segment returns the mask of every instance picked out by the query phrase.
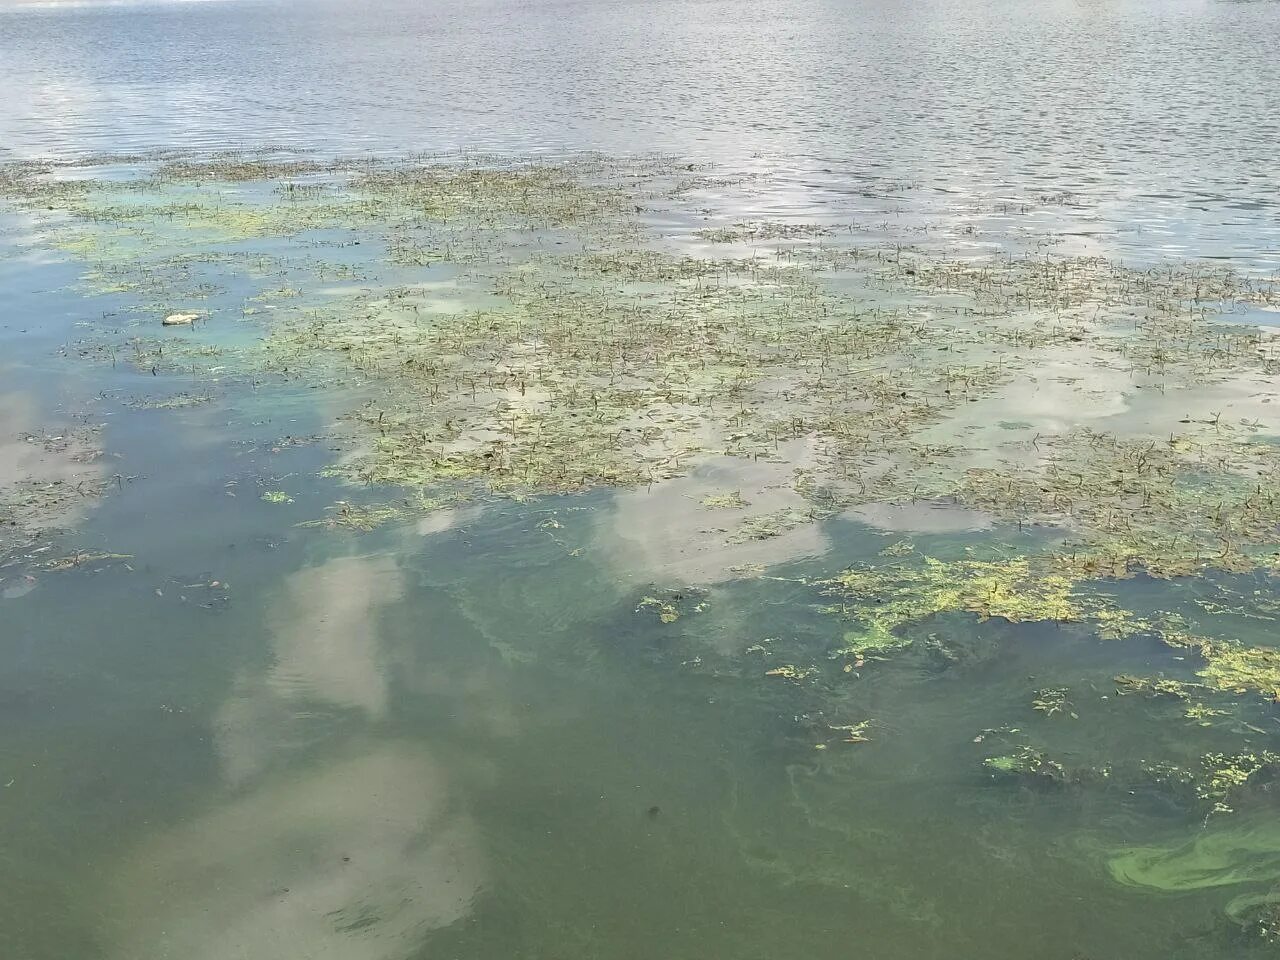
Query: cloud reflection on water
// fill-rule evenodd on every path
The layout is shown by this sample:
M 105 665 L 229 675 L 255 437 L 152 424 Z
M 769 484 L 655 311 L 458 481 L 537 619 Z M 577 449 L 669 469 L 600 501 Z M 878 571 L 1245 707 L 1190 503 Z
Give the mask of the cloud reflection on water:
M 390 556 L 342 556 L 288 575 L 265 611 L 274 662 L 264 672 L 243 671 L 216 717 L 214 739 L 230 793 L 190 819 L 147 838 L 129 855 L 111 886 L 113 958 L 215 960 L 268 957 L 283 960 L 404 960 L 420 949 L 424 935 L 466 916 L 485 876 L 478 832 L 451 777 L 427 745 L 414 741 L 368 739 L 389 709 L 388 653 L 379 629 L 383 612 L 404 597 L 406 579 Z
M 113 956 L 133 960 L 222 960 L 272 957 L 276 960 L 403 960 L 419 949 L 423 935 L 465 916 L 484 879 L 475 825 L 458 807 L 445 771 L 416 745 L 390 743 L 316 766 L 271 777 L 247 792 L 146 841 L 128 859 L 113 884 L 119 926 L 113 930 Z

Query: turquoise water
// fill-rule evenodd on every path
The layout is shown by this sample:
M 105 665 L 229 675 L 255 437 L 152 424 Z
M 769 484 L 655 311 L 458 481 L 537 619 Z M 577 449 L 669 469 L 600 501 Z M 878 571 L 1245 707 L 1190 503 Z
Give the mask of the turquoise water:
M 0 494 L 25 481 L 67 483 L 69 500 L 18 547 L 0 543 L 0 953 L 22 959 L 739 957 L 1225 959 L 1275 951 L 1238 897 L 1268 898 L 1280 880 L 1266 836 L 1277 809 L 1265 770 L 1221 817 L 1149 775 L 1145 762 L 1193 767 L 1204 754 L 1276 750 L 1279 713 L 1264 695 L 1213 694 L 1225 721 L 1188 723 L 1181 700 L 1122 696 L 1117 675 L 1198 681 L 1195 658 L 1146 632 L 1105 640 L 1094 623 L 1020 622 L 950 610 L 905 628 L 913 644 L 883 657 L 831 660 L 846 630 L 827 581 L 852 565 L 885 566 L 905 539 L 919 556 L 976 557 L 992 542 L 1030 554 L 1059 534 L 927 497 L 825 512 L 780 535 L 727 541 L 703 497 L 727 491 L 790 508 L 792 469 L 805 456 L 784 443 L 777 462 L 711 457 L 667 482 L 467 499 L 365 531 L 309 525 L 343 501 L 381 505 L 405 492 L 333 474 L 355 446 L 347 414 L 370 396 L 371 384 L 244 361 L 279 329 L 273 319 L 397 284 L 426 283 L 443 312 L 493 296 L 490 279 L 558 237 L 516 231 L 469 261 L 388 268 L 377 230 L 206 240 L 175 219 L 173 247 L 245 255 L 157 272 L 166 295 L 207 281 L 213 320 L 166 340 L 223 352 L 155 354 L 163 296 L 85 276 L 95 256 L 55 232 L 66 214 L 10 202 L 0 223 Z M 1257 279 L 1277 270 L 1275 122 L 1265 104 L 1279 81 L 1270 49 L 1280 10 L 1271 3 L 999 4 L 787 3 L 749 11 L 719 3 L 623 5 L 591 3 L 380 5 L 370 12 L 316 2 L 0 6 L 0 158 L 69 160 L 170 151 L 203 162 L 223 149 L 271 146 L 300 154 L 501 163 L 662 154 L 679 175 L 705 179 L 677 202 L 645 195 L 640 225 L 690 256 L 719 256 L 699 231 L 743 222 L 840 225 L 850 244 L 909 244 L 940 258 L 1030 254 L 1108 256 L 1141 269 L 1212 258 Z M 1145 374 L 1104 372 L 1081 385 L 1068 342 L 1029 389 L 988 396 L 931 443 L 1000 431 L 1029 440 L 1082 425 L 1157 435 L 1203 407 L 1274 441 L 1266 377 L 1252 374 L 1150 400 Z M 1103 579 L 1086 587 L 1143 617 L 1174 610 L 1201 634 L 1272 645 L 1275 581 L 1262 569 L 1177 579 Z M 1247 880 L 1167 890 L 1117 879 L 1113 858 L 1130 848 L 1176 849 L 1221 835 Z M 908 306 L 928 323 L 965 299 L 962 292 L 877 286 L 858 274 L 829 278 L 872 310 Z M 1029 748 L 1053 758 L 1062 776 L 1008 776 L 985 761 Z M 219 187 L 228 202 L 268 203 L 280 178 Z M 66 174 L 131 178 L 151 162 L 127 156 Z M 1266 326 L 1275 306 L 1222 305 L 1221 321 Z M 794 682 L 767 669 L 810 663 L 818 672 Z M 1067 690 L 1061 710 L 1035 709 L 1048 688 Z M 298 297 L 252 298 L 298 284 Z

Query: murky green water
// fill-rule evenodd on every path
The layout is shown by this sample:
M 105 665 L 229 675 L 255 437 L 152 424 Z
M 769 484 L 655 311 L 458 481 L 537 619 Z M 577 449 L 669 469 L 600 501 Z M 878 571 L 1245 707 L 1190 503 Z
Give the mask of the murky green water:
M 610 4 L 381 10 L 365 19 L 322 5 L 216 4 L 0 9 L 0 73 L 17 93 L 0 106 L 8 162 L 0 175 L 0 954 L 24 960 L 805 957 L 1210 960 L 1274 954 L 1279 928 L 1277 556 L 1280 552 L 1274 162 L 1267 150 L 1275 4 L 993 5 L 785 5 L 749 23 L 702 3 L 667 19 Z M 266 94 L 283 79 L 294 92 L 289 110 Z

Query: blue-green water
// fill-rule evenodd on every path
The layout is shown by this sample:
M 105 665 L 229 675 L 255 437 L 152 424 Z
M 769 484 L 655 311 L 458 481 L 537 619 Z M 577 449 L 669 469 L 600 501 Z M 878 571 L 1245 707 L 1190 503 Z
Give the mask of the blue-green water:
M 0 566 L 0 954 L 20 960 L 539 958 L 757 957 L 1223 959 L 1276 950 L 1229 909 L 1241 894 L 1266 898 L 1278 880 L 1265 843 L 1239 846 L 1248 881 L 1170 891 L 1117 880 L 1109 862 L 1126 848 L 1181 847 L 1224 821 L 1143 773 L 1143 761 L 1193 765 L 1204 753 L 1277 750 L 1280 712 L 1260 695 L 1232 699 L 1230 723 L 1188 724 L 1180 702 L 1118 695 L 1118 674 L 1196 680 L 1191 659 L 1146 633 L 1109 641 L 1088 624 L 1017 623 L 950 612 L 913 627 L 913 646 L 847 673 L 828 665 L 844 629 L 822 582 L 908 538 L 919 553 L 955 557 L 993 537 L 1034 550 L 1038 533 L 925 502 L 837 512 L 779 537 L 714 550 L 697 502 L 707 491 L 778 485 L 777 475 L 718 459 L 666 484 L 469 501 L 368 532 L 305 526 L 341 500 L 378 502 L 399 492 L 356 487 L 325 473 L 350 445 L 334 420 L 361 400 L 359 384 L 318 382 L 270 368 L 132 361 L 133 342 L 158 330 L 147 294 L 86 281 L 76 251 L 54 245 L 36 210 L 10 205 L 0 226 L 0 491 L 23 479 L 100 484 Z M 657 151 L 709 178 L 690 202 L 641 214 L 693 248 L 696 227 L 745 221 L 857 223 L 857 240 L 975 256 L 1032 250 L 1115 257 L 1142 268 L 1219 257 L 1251 277 L 1278 266 L 1273 39 L 1280 34 L 1280 6 L 1270 3 L 611 4 L 587 3 L 380 5 L 370 11 L 319 2 L 0 6 L 0 159 L 170 152 L 203 159 L 225 149 L 269 146 L 321 156 L 559 158 L 597 149 L 618 158 Z M 1099 588 L 1139 614 L 1176 610 L 1202 632 L 1269 645 L 1274 581 L 1262 571 L 1181 580 L 1108 579 Z M 1083 423 L 1165 432 L 1164 407 L 1105 377 L 1078 389 L 1048 375 L 1032 394 L 1000 396 L 974 417 L 1052 432 Z M 210 262 L 216 312 L 297 280 L 322 256 L 363 272 L 383 248 L 330 248 L 330 235 L 248 242 L 285 263 L 279 274 Z M 1064 777 L 1004 777 L 983 761 L 1029 745 L 1064 764 Z M 248 350 L 272 329 L 257 314 L 190 332 L 198 342 Z M 1278 811 L 1267 782 L 1238 802 L 1235 824 L 1271 823 Z M 490 267 L 427 268 L 449 300 Z M 1227 397 L 1234 423 L 1270 388 L 1252 380 Z M 801 683 L 764 674 L 768 664 L 814 662 L 823 672 Z M 1067 688 L 1071 702 L 1053 715 L 1031 705 L 1045 688 Z M 645 597 L 676 603 L 682 616 L 665 624 Z M 866 742 L 846 743 L 840 729 L 867 720 Z M 120 555 L 49 567 L 73 552 Z M 1260 306 L 1224 318 L 1263 325 Z M 95 176 L 129 175 L 127 159 Z

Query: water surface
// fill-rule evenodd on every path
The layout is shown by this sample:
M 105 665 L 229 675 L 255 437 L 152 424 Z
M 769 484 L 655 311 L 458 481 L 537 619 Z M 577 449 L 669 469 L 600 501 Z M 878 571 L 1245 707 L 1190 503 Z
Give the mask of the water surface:
M 1274 804 L 1266 781 L 1219 814 L 1149 774 L 1156 763 L 1192 768 L 1207 754 L 1275 751 L 1278 713 L 1261 691 L 1205 695 L 1224 715 L 1200 727 L 1177 698 L 1119 696 L 1117 675 L 1198 681 L 1194 657 L 1147 631 L 1109 640 L 1097 623 L 1018 622 L 953 610 L 910 627 L 912 646 L 891 654 L 832 660 L 848 630 L 825 583 L 853 564 L 885 569 L 903 556 L 980 557 L 993 542 L 1030 555 L 1069 531 L 1030 529 L 975 504 L 904 495 L 813 516 L 773 536 L 733 538 L 738 525 L 813 508 L 792 486 L 817 455 L 803 436 L 770 458 L 716 457 L 658 483 L 462 500 L 367 531 L 312 525 L 342 502 L 385 504 L 403 491 L 334 474 L 358 450 L 347 415 L 369 399 L 369 383 L 243 363 L 287 319 L 410 282 L 443 314 L 499 302 L 491 276 L 570 237 L 516 231 L 480 255 L 384 269 L 388 237 L 377 230 L 249 235 L 245 222 L 173 219 L 172 252 L 234 254 L 157 270 L 163 293 L 91 273 L 111 252 L 58 234 L 64 212 L 11 203 L 0 220 L 0 482 L 61 483 L 76 494 L 0 566 L 0 826 L 0 948 L 14 958 L 100 958 L 733 957 L 1232 958 L 1269 951 Z M 1137 272 L 1208 260 L 1260 282 L 1278 267 L 1276 3 L 1134 2 L 606 3 L 229 3 L 0 5 L 0 159 L 118 160 L 50 175 L 135 178 L 157 152 L 204 161 L 226 150 L 474 164 L 653 163 L 688 181 L 677 201 L 641 196 L 637 246 L 708 259 L 845 245 L 916 248 L 923 265 L 971 258 L 1107 256 Z M 1098 366 L 1068 339 L 935 430 L 927 443 L 968 445 L 974 468 L 1014 455 L 1040 465 L 1049 437 L 1086 427 L 1115 434 L 1221 436 L 1224 424 L 1266 444 L 1280 435 L 1265 369 L 1187 382 L 1135 366 Z M 1269 647 L 1274 583 L 1263 568 L 1173 579 L 1100 577 L 1086 588 L 1139 617 L 1174 611 L 1200 633 Z M 905 310 L 926 328 L 969 306 L 965 291 L 922 287 L 902 272 L 885 285 L 852 269 L 823 279 L 870 310 Z M 307 175 L 172 189 L 252 205 Z M 837 238 L 716 240 L 739 223 L 839 226 Z M 166 333 L 158 317 L 205 281 L 210 324 Z M 1270 326 L 1275 304 L 1198 303 L 1224 325 Z M 1063 767 L 1013 777 L 987 762 L 1028 747 Z M 1155 848 L 1155 869 L 1115 868 L 1123 852 Z M 1204 869 L 1196 850 L 1212 850 L 1212 882 L 1160 882 Z M 766 673 L 780 664 L 818 671 L 812 678 Z M 706 506 L 732 491 L 752 506 Z M 159 189 L 124 200 L 172 201 Z

